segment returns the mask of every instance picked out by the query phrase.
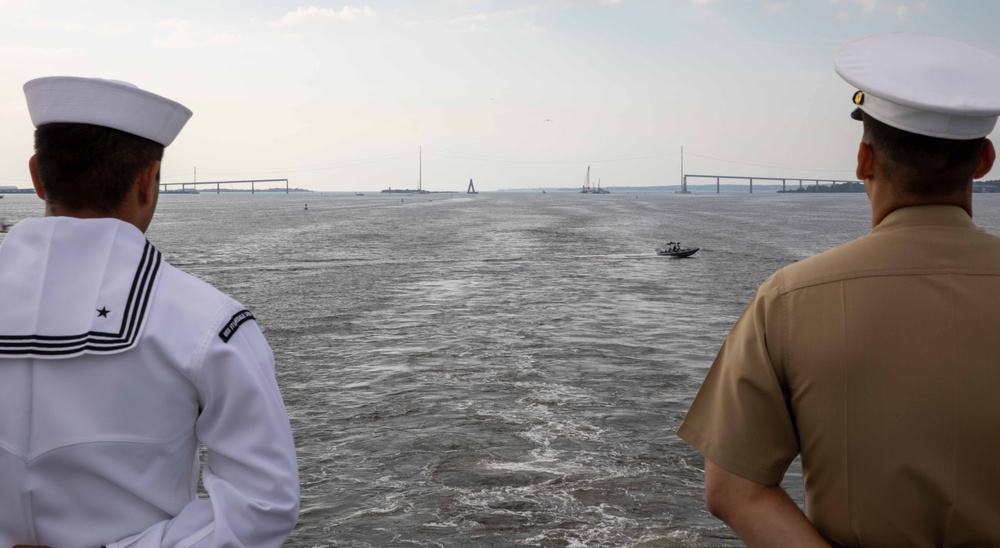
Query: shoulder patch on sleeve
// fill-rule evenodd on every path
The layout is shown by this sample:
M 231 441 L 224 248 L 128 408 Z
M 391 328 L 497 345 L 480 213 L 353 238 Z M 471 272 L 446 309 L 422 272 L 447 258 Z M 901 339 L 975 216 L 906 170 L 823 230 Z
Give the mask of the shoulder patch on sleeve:
M 227 344 L 241 325 L 247 321 L 255 319 L 252 313 L 248 310 L 244 309 L 233 316 L 223 329 L 219 332 L 219 337 Z

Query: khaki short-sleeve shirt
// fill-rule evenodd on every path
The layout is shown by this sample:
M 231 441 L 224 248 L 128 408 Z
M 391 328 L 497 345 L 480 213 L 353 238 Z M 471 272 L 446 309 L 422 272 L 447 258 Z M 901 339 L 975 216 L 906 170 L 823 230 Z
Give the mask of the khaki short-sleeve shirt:
M 964 210 L 949 206 L 920 206 L 894 211 L 866 236 L 778 271 L 763 284 L 725 341 L 678 434 L 716 464 L 758 483 L 777 485 L 791 461 L 801 452 L 806 514 L 828 540 L 842 545 L 918 546 L 1000 545 L 1000 239 L 977 228 Z

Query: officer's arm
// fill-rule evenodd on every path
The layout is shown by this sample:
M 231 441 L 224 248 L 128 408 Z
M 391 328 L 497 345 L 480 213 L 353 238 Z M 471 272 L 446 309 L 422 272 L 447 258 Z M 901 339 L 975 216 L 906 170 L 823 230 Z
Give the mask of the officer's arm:
M 790 546 L 800 547 L 829 546 L 801 510 L 780 486 L 770 486 L 758 483 L 733 473 L 706 459 L 706 505 L 709 511 L 732 528 L 748 546 L 765 546 L 769 547 Z

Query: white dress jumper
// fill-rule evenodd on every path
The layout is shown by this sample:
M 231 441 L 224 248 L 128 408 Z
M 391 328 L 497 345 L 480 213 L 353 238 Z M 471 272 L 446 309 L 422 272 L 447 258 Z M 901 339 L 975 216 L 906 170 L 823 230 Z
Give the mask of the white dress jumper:
M 289 421 L 276 383 L 274 357 L 252 315 L 238 303 L 206 283 L 169 265 L 135 226 L 115 219 L 30 218 L 15 225 L 0 246 L 0 545 L 37 544 L 59 547 L 141 547 L 280 546 L 297 523 L 299 486 L 294 444 Z M 207 447 L 207 463 L 200 475 L 208 498 L 198 498 L 199 443 Z

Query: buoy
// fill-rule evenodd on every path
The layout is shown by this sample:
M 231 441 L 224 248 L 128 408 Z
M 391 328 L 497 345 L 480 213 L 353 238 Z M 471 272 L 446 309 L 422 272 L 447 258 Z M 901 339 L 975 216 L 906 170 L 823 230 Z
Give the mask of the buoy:
M 305 204 L 304 209 L 306 211 L 308 211 L 308 204 Z

